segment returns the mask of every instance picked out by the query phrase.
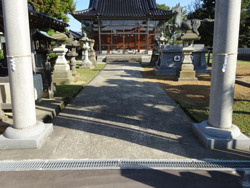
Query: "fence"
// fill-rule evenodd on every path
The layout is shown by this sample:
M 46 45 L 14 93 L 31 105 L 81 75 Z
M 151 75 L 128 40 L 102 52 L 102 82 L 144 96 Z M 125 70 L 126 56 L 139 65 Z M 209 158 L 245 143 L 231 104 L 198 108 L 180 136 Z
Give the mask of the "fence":
M 238 51 L 238 60 L 241 60 L 250 61 L 250 48 L 239 48 Z

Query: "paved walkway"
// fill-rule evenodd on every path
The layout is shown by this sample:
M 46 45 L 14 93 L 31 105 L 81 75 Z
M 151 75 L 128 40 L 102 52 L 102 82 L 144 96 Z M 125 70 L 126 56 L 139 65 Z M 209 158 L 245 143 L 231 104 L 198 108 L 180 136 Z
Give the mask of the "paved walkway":
M 129 63 L 124 62 L 120 63 L 109 63 L 88 86 L 82 90 L 78 96 L 53 120 L 54 131 L 43 146 L 39 149 L 35 150 L 12 150 L 0 152 L 0 160 L 17 160 L 40 159 L 206 159 L 210 158 L 217 159 L 250 159 L 250 154 L 246 152 L 210 150 L 203 148 L 193 135 L 191 131 L 191 126 L 192 122 L 189 118 L 167 95 L 157 84 L 144 81 L 140 73 L 144 69 L 137 63 Z

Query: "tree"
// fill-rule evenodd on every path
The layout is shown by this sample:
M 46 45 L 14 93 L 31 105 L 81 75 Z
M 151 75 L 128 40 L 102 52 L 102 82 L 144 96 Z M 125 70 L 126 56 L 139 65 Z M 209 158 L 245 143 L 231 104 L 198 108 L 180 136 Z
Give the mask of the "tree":
M 30 2 L 34 5 L 37 11 L 46 15 L 57 19 L 62 20 L 65 22 L 68 22 L 69 20 L 69 19 L 66 14 L 71 13 L 73 13 L 75 10 L 75 5 L 74 0 L 27 0 Z
M 239 43 L 239 47 L 250 47 L 250 15 L 250 0 L 243 0 L 242 3 L 241 17 L 240 26 Z
M 193 7 L 193 12 L 189 12 L 188 17 L 188 19 L 200 19 L 202 20 L 206 18 L 213 19 L 214 19 L 215 9 L 215 0 L 198 0 L 194 3 L 190 5 L 188 5 Z M 199 29 L 200 37 L 201 35 L 201 40 L 196 42 L 204 44 L 207 46 L 212 46 L 213 44 L 213 37 L 214 27 L 214 23 L 208 22 L 205 23 L 203 22 L 200 27 Z
M 241 15 L 240 28 L 239 43 L 239 47 L 250 47 L 250 31 L 249 33 L 250 27 L 250 0 L 242 0 L 242 6 Z M 196 9 L 188 14 L 188 18 L 191 19 L 203 19 L 207 17 L 208 18 L 214 19 L 215 9 L 215 0 L 200 0 L 202 5 L 200 8 Z M 198 42 L 201 42 L 208 46 L 212 46 L 213 40 L 213 24 L 209 23 L 203 23 L 200 28 L 199 31 L 201 36 L 201 40 Z
M 169 7 L 164 4 L 157 4 L 157 7 L 163 10 L 170 10 L 170 7 Z

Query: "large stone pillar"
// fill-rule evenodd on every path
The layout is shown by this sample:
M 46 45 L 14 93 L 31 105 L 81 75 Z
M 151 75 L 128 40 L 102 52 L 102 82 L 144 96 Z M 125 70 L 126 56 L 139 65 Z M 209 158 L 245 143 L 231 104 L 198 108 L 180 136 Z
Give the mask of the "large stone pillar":
M 28 7 L 27 0 L 2 0 L 5 33 L 7 52 L 8 66 L 10 81 L 12 103 L 13 119 L 13 126 L 7 128 L 3 135 L 0 136 L 0 149 L 23 148 L 36 148 L 40 146 L 47 135 L 52 132 L 52 124 L 45 124 L 36 120 L 36 116 L 34 96 L 33 74 L 32 69 L 31 49 L 30 42 L 30 35 L 28 15 Z
M 239 32 L 240 17 L 241 9 L 241 0 L 217 0 L 216 3 L 215 24 L 214 33 L 213 58 L 211 87 L 209 113 L 209 120 L 201 123 L 202 124 L 194 124 L 193 128 L 194 132 L 200 139 L 205 146 L 212 148 L 243 149 L 250 150 L 250 139 L 241 133 L 238 127 L 232 124 L 233 101 L 234 95 L 234 89 L 236 69 Z

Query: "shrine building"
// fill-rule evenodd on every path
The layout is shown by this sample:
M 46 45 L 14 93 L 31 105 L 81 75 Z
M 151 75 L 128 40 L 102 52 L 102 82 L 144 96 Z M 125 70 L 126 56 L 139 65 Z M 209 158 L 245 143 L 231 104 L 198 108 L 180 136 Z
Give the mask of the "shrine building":
M 110 54 L 139 53 L 143 54 L 153 49 L 153 42 L 158 35 L 165 29 L 165 24 L 172 16 L 172 12 L 157 8 L 156 0 L 90 0 L 89 7 L 88 9 L 80 11 L 76 11 L 73 17 L 82 23 L 82 30 L 87 33 L 88 37 L 95 40 L 95 50 L 100 54 Z

